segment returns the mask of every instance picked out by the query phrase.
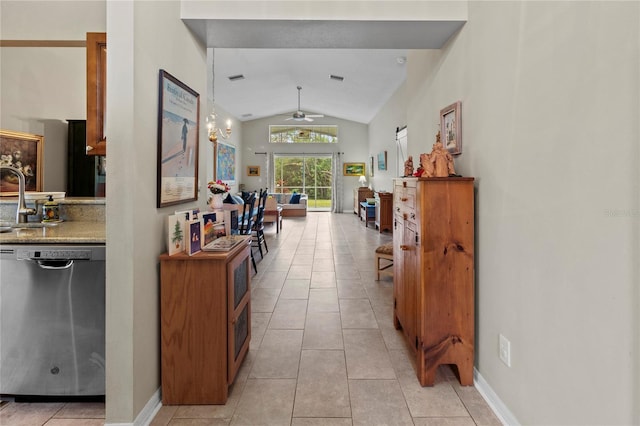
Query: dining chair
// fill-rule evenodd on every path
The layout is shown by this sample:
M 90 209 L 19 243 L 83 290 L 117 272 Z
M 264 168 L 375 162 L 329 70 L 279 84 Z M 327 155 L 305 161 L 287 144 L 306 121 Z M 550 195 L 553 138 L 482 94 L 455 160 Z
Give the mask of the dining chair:
M 252 236 L 253 221 L 254 221 L 253 213 L 256 196 L 255 192 L 247 197 L 243 206 L 243 212 L 241 217 L 239 221 L 239 234 Z M 253 245 L 252 243 L 251 255 L 251 259 L 253 267 L 255 273 L 257 273 L 257 269 L 255 259 L 253 253 Z
M 257 213 L 255 221 L 253 225 L 252 234 L 252 247 L 256 247 L 259 251 L 262 259 L 264 257 L 262 246 L 263 244 L 267 254 L 268 252 L 268 248 L 265 237 L 264 232 L 264 215 L 267 196 L 267 189 L 263 190 L 261 188 L 260 193 L 258 200 L 258 204 Z

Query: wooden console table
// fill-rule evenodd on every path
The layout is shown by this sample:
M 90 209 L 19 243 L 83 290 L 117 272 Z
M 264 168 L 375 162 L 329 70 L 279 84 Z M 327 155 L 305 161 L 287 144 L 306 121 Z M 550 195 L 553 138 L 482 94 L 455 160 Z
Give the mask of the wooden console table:
M 246 236 L 246 241 L 227 252 L 201 252 L 191 256 L 183 253 L 171 256 L 164 254 L 160 256 L 161 278 L 161 361 L 162 403 L 166 405 L 189 404 L 223 404 L 227 401 L 229 385 L 233 382 L 238 370 L 248 351 L 251 338 L 250 249 L 251 238 Z

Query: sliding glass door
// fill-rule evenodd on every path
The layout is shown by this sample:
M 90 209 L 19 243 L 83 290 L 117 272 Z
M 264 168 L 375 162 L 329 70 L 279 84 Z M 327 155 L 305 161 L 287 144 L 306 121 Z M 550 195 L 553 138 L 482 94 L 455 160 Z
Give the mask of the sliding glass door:
M 308 194 L 308 210 L 323 211 L 330 211 L 331 207 L 333 175 L 332 168 L 332 159 L 330 154 L 274 154 L 274 188 L 277 193 L 291 193 L 295 192 Z

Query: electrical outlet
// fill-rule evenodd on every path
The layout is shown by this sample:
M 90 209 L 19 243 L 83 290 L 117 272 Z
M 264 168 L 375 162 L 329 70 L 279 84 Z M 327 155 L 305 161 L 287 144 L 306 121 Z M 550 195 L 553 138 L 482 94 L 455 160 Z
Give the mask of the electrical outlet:
M 511 367 L 510 341 L 505 337 L 501 333 L 499 336 L 499 356 L 502 362 L 509 367 Z

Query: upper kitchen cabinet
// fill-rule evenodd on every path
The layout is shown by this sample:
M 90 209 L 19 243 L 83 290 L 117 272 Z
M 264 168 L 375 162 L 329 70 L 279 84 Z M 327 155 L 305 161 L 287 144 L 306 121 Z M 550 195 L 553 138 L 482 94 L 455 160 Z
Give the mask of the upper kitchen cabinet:
M 87 155 L 98 155 L 102 156 L 106 155 L 106 137 L 104 127 L 104 116 L 106 109 L 106 70 L 107 60 L 106 56 L 107 52 L 106 33 L 87 33 L 86 48 L 87 72 L 87 109 L 86 132 L 86 151 Z

